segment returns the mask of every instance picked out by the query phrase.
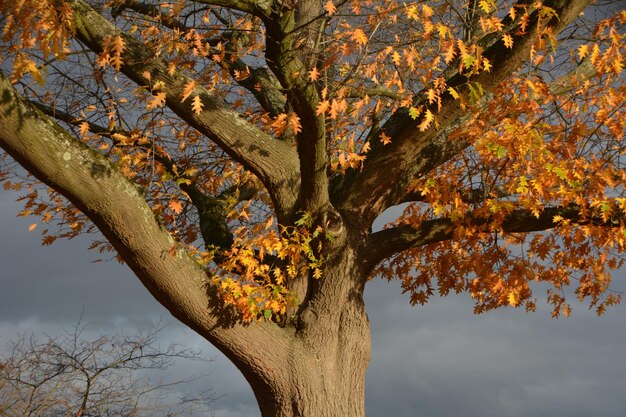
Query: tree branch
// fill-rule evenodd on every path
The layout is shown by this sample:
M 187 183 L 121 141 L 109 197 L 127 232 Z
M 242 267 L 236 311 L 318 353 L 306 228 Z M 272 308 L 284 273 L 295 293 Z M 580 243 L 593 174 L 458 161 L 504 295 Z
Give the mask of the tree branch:
M 448 218 L 439 218 L 422 222 L 416 229 L 413 225 L 403 224 L 374 233 L 369 238 L 366 248 L 368 266 L 372 268 L 381 261 L 401 251 L 453 239 L 455 229 L 459 226 L 459 222 L 455 222 Z M 555 216 L 559 216 L 572 224 L 582 226 L 591 224 L 601 226 L 614 227 L 620 224 L 612 219 L 607 221 L 597 216 L 582 216 L 580 207 L 576 205 L 554 206 L 545 207 L 538 217 L 526 209 L 518 209 L 508 214 L 497 230 L 507 233 L 525 233 L 543 231 L 558 227 L 561 223 L 555 221 Z M 460 224 L 467 226 L 484 226 L 489 224 L 493 219 L 482 217 L 473 219 L 471 214 L 463 219 Z
M 333 195 L 346 196 L 338 203 L 346 209 L 353 207 L 361 207 L 360 212 L 351 213 L 353 217 L 362 219 L 365 223 L 370 224 L 378 214 L 402 200 L 410 183 L 417 177 L 424 175 L 444 163 L 470 145 L 464 141 L 449 141 L 446 133 L 460 125 L 464 115 L 459 102 L 446 93 L 442 98 L 442 108 L 438 113 L 439 125 L 438 129 L 432 127 L 423 132 L 418 132 L 417 125 L 421 122 L 412 118 L 406 108 L 396 111 L 379 130 L 371 133 L 372 147 L 361 171 L 354 170 L 347 173 L 346 177 L 333 185 Z M 462 90 L 468 81 L 480 84 L 487 94 L 527 60 L 539 30 L 537 12 L 533 13 L 526 29 L 526 34 L 522 35 L 517 34 L 519 28 L 517 24 L 510 26 L 507 31 L 514 39 L 513 49 L 506 48 L 500 37 L 488 36 L 481 40 L 484 47 L 483 55 L 494 65 L 489 72 L 483 72 L 470 78 L 456 73 L 446 78 L 446 85 Z M 552 0 L 543 4 L 554 9 L 559 17 L 549 22 L 557 34 L 578 17 L 591 0 L 576 0 L 572 1 Z M 423 92 L 415 98 L 416 105 L 428 106 L 428 101 Z M 378 138 L 383 132 L 391 139 L 391 143 L 384 147 Z
M 169 72 L 167 63 L 152 53 L 132 37 L 122 32 L 82 0 L 72 1 L 76 31 L 75 37 L 97 54 L 102 51 L 104 40 L 109 37 L 122 36 L 126 48 L 122 54 L 123 64 L 120 71 L 139 85 L 148 85 L 161 81 L 166 95 L 167 106 L 180 117 L 217 144 L 235 160 L 258 177 L 268 190 L 274 202 L 279 217 L 293 211 L 297 196 L 294 191 L 299 181 L 299 172 L 297 156 L 290 145 L 272 137 L 245 120 L 239 113 L 231 109 L 220 99 L 210 94 L 203 87 L 197 87 L 195 92 L 200 98 L 204 106 L 202 112 L 196 114 L 191 107 L 191 101 L 181 102 L 185 85 L 189 84 L 192 80 L 179 71 Z
M 190 181 L 178 181 L 178 187 L 188 195 L 199 216 L 199 223 L 202 237 L 206 246 L 215 246 L 222 249 L 230 248 L 234 239 L 227 223 L 225 208 L 228 200 L 236 193 L 237 189 L 231 189 L 217 196 L 208 195 L 195 186 L 194 178 L 181 175 L 174 169 L 175 163 L 168 156 L 152 153 L 153 158 L 158 162 L 163 165 L 167 172 L 177 179 L 186 179 Z M 79 126 L 83 121 L 68 113 L 54 109 L 44 104 L 30 101 L 31 104 L 47 115 L 71 125 Z M 130 132 L 119 129 L 110 130 L 97 124 L 89 123 L 89 131 L 110 138 L 115 145 L 120 143 L 115 138 L 115 133 L 128 137 L 132 136 Z M 242 200 L 253 198 L 251 191 L 248 186 L 244 191 Z M 149 152 L 154 151 L 150 145 L 137 145 Z
M 248 378 L 252 384 L 269 390 L 269 383 L 275 375 L 268 375 L 269 370 L 276 372 L 285 369 L 280 362 L 292 349 L 297 349 L 288 333 L 271 322 L 259 321 L 245 325 L 224 321 L 224 310 L 213 289 L 207 286 L 205 272 L 157 222 L 150 208 L 134 185 L 121 174 L 109 160 L 93 151 L 19 96 L 4 75 L 0 73 L 0 145 L 10 156 L 42 182 L 59 192 L 90 218 L 154 297 L 178 319 L 206 338 L 229 357 Z
M 264 20 L 267 30 L 266 61 L 287 93 L 287 102 L 300 119 L 301 131 L 296 137 L 301 173 L 300 202 L 303 210 L 315 213 L 329 204 L 327 171 L 326 128 L 324 117 L 316 114 L 316 107 L 320 100 L 317 83 L 308 81 L 309 70 L 317 65 L 320 58 L 319 43 L 324 25 L 323 20 L 318 19 L 322 11 L 322 4 L 320 0 L 302 0 L 295 2 L 284 3 L 291 7 Z
M 226 41 L 221 45 L 226 48 L 227 56 L 218 62 L 221 67 L 227 70 L 237 83 L 252 93 L 263 109 L 273 116 L 278 115 L 283 109 L 285 105 L 285 98 L 280 88 L 280 83 L 266 67 L 251 67 L 236 56 L 238 44 L 243 36 L 241 32 L 228 31 L 223 35 L 207 41 L 209 45 L 214 46 L 221 42 Z M 133 0 L 124 0 L 124 2 L 114 7 L 112 14 L 117 17 L 124 9 L 129 9 L 141 15 L 149 16 L 161 22 L 165 27 L 187 33 L 191 29 L 171 16 L 162 14 L 162 9 L 154 5 Z M 236 78 L 236 72 L 249 74 L 244 78 Z M 219 55 L 219 51 L 213 49 L 209 54 L 213 53 Z
M 270 14 L 274 4 L 274 0 L 198 0 L 191 0 L 193 1 L 204 4 L 224 7 L 230 9 L 242 11 L 259 17 Z

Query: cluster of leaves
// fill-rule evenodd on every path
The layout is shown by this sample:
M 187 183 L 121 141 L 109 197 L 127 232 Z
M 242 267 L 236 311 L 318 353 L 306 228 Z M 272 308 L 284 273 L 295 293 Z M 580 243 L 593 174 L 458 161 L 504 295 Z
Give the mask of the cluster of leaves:
M 312 217 L 305 212 L 296 222 L 294 226 L 280 226 L 280 234 L 272 225 L 272 218 L 264 225 L 258 224 L 249 229 L 244 227 L 238 228 L 232 248 L 224 253 L 206 252 L 198 254 L 199 260 L 210 272 L 213 277 L 211 283 L 220 293 L 225 304 L 235 306 L 241 314 L 244 321 L 249 321 L 257 318 L 274 319 L 278 320 L 283 319 L 289 305 L 295 303 L 294 294 L 288 291 L 290 281 L 310 273 L 314 279 L 321 278 L 324 260 L 320 255 L 324 241 L 331 239 L 319 225 L 315 227 Z M 223 258 L 217 263 L 213 262 L 216 256 Z
M 378 271 L 386 276 L 402 276 L 404 290 L 411 293 L 411 302 L 424 304 L 438 287 L 440 294 L 467 291 L 477 300 L 476 311 L 481 312 L 504 305 L 519 306 L 534 311 L 536 301 L 530 286 L 533 281 L 550 283 L 547 295 L 555 316 L 572 312 L 563 291 L 574 280 L 578 281 L 576 296 L 581 301 L 588 299 L 601 315 L 608 306 L 620 302 L 620 295 L 609 290 L 611 271 L 623 266 L 626 241 L 624 193 L 624 140 L 626 129 L 624 111 L 626 88 L 623 84 L 623 65 L 626 55 L 625 34 L 626 12 L 622 11 L 597 23 L 593 40 L 579 44 L 576 55 L 562 56 L 536 49 L 530 65 L 500 87 L 489 100 L 479 101 L 475 115 L 450 136 L 475 145 L 428 177 L 416 181 L 413 186 L 419 201 L 408 206 L 396 223 L 417 225 L 443 218 L 450 221 L 452 241 L 440 242 L 399 255 Z M 554 222 L 559 225 L 548 233 L 510 233 L 512 218 L 521 211 L 532 213 L 527 232 L 542 230 L 541 224 Z M 579 61 L 576 72 L 558 74 L 559 62 Z M 576 44 L 566 38 L 549 42 Z M 554 207 L 566 208 L 561 214 L 551 211 Z
M 41 65 L 37 65 L 37 59 L 28 53 L 35 48 L 41 52 L 41 59 L 62 58 L 69 52 L 69 40 L 73 31 L 71 6 L 65 3 L 58 4 L 50 0 L 39 1 L 25 0 L 16 2 L 3 2 L 0 6 L 0 15 L 5 16 L 3 24 L 2 40 L 13 59 L 12 68 L 12 79 L 16 81 L 22 78 L 25 74 L 29 74 L 35 81 L 41 85 L 45 84 L 45 75 L 42 71 Z

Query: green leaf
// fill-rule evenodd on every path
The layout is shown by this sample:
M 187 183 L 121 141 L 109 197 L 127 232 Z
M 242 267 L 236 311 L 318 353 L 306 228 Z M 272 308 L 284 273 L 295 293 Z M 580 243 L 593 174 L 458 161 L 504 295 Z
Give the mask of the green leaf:
M 472 104 L 476 104 L 484 94 L 483 88 L 482 87 L 480 83 L 475 82 L 471 82 L 467 84 L 470 91 L 469 97 Z

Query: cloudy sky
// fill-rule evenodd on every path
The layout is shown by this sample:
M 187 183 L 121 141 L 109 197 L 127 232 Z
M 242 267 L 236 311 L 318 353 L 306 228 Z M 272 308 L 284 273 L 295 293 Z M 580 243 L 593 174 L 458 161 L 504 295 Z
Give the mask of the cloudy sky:
M 396 284 L 374 279 L 365 293 L 373 336 L 372 361 L 368 372 L 366 409 L 368 417 L 449 417 L 453 416 L 478 417 L 626 417 L 626 306 L 615 307 L 599 318 L 582 306 L 576 306 L 570 319 L 551 320 L 546 308 L 532 315 L 515 310 L 503 310 L 479 316 L 472 315 L 472 301 L 459 295 L 435 300 L 424 307 L 411 308 Z M 52 335 L 75 323 L 84 308 L 86 320 L 106 332 L 131 331 L 162 319 L 170 324 L 163 333 L 164 343 L 174 340 L 191 348 L 203 347 L 207 355 L 216 358 L 201 371 L 210 374 L 203 384 L 210 386 L 222 397 L 212 405 L 217 417 L 252 417 L 260 415 L 251 391 L 237 370 L 212 347 L 169 317 L 167 311 L 155 302 L 126 268 L 114 262 L 91 263 L 99 254 L 86 250 L 88 239 L 58 242 L 50 247 L 41 247 L 39 232 L 27 232 L 28 225 L 36 220 L 16 218 L 15 194 L 0 191 L 0 347 L 23 331 Z M 190 369 L 180 366 L 170 371 L 187 373 Z

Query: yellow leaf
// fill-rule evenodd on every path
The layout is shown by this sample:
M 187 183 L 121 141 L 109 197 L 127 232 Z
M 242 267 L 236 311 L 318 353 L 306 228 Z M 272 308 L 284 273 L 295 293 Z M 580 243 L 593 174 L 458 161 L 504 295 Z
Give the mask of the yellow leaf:
M 581 60 L 587 56 L 589 52 L 589 48 L 588 45 L 580 45 L 578 48 L 578 56 Z
M 483 70 L 487 72 L 490 72 L 490 70 L 492 67 L 491 63 L 490 62 L 487 58 L 483 58 Z
M 503 35 L 503 40 L 505 47 L 510 49 L 511 48 L 513 47 L 513 40 L 511 36 L 512 35 L 506 34 Z
M 411 19 L 415 20 L 419 20 L 419 11 L 416 4 L 412 4 L 406 7 L 406 13 L 408 18 Z
M 429 18 L 433 15 L 434 11 L 432 8 L 425 4 L 422 4 L 422 13 L 425 18 Z
M 397 51 L 393 51 L 395 52 L 392 55 L 392 59 L 395 65 L 398 66 L 400 65 L 401 61 L 401 56 Z
M 494 5 L 493 0 L 490 1 L 482 0 L 479 2 L 479 6 L 483 11 L 483 12 L 487 14 L 491 12 L 494 7 L 493 8 Z
M 203 104 L 199 95 L 195 95 L 192 101 L 192 109 L 195 114 L 198 115 L 202 112 Z
M 40 70 L 33 63 L 33 66 L 29 68 L 29 72 L 35 81 L 42 87 L 45 83 L 45 79 L 42 74 Z
M 356 28 L 352 34 L 351 39 L 358 43 L 360 45 L 364 45 L 368 43 L 368 39 L 366 35 L 361 28 Z
M 445 39 L 446 35 L 450 32 L 449 28 L 443 24 L 442 25 L 441 23 L 437 25 L 437 28 L 440 38 Z

